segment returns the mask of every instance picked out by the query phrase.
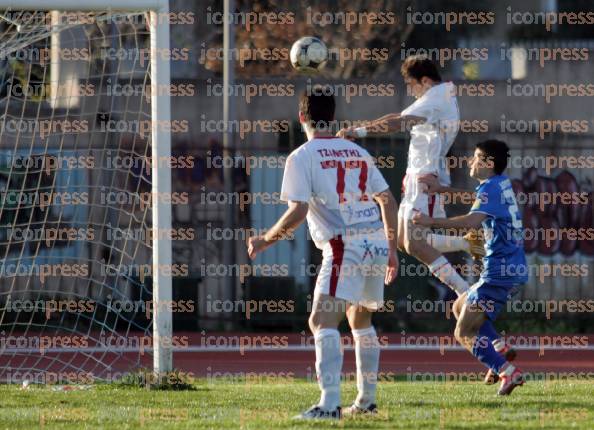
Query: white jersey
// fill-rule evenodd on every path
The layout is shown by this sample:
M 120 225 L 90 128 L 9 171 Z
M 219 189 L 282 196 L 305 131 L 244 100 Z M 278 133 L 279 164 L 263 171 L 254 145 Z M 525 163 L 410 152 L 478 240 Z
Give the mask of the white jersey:
M 446 164 L 446 156 L 456 137 L 459 130 L 460 115 L 454 85 L 450 82 L 436 85 L 431 88 L 421 97 L 401 113 L 402 116 L 416 116 L 428 119 L 425 123 L 417 125 L 412 128 L 407 169 L 407 174 L 415 174 L 436 173 L 442 185 L 450 186 L 451 182 L 449 171 Z
M 343 235 L 352 230 L 382 228 L 380 210 L 372 197 L 373 194 L 383 192 L 389 188 L 369 153 L 357 144 L 345 139 L 333 137 L 329 138 L 314 138 L 293 151 L 287 159 L 283 178 L 281 194 L 281 201 L 296 201 L 310 203 L 307 218 L 310 233 L 317 247 L 322 249 L 325 243 L 336 236 Z

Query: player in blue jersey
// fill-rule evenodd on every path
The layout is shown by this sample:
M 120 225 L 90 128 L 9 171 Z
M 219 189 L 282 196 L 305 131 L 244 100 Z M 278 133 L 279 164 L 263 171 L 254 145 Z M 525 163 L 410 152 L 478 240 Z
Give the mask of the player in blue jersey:
M 509 149 L 505 143 L 497 140 L 488 140 L 477 144 L 473 159 L 470 165 L 470 176 L 479 181 L 476 200 L 469 213 L 465 215 L 451 218 L 433 218 L 421 213 L 414 214 L 413 222 L 420 225 L 436 228 L 451 228 L 466 229 L 483 227 L 485 232 L 485 242 L 486 254 L 483 260 L 483 270 L 478 281 L 469 291 L 458 298 L 454 306 L 460 310 L 455 332 L 456 339 L 482 363 L 498 376 L 501 382 L 498 394 L 507 396 L 516 387 L 524 383 L 523 374 L 502 355 L 496 351 L 491 341 L 499 336 L 492 324 L 507 302 L 522 284 L 527 283 L 527 270 L 523 244 L 523 230 L 521 218 L 510 180 L 502 174 L 507 166 L 509 155 Z

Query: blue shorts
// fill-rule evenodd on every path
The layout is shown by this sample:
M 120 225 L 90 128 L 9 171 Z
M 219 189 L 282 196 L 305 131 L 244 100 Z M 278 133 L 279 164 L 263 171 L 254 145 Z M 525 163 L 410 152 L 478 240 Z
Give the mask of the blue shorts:
M 504 308 L 508 300 L 510 300 L 518 291 L 518 285 L 502 286 L 493 285 L 480 280 L 469 289 L 466 302 L 468 304 L 478 305 L 491 321 L 495 321 L 497 317 Z

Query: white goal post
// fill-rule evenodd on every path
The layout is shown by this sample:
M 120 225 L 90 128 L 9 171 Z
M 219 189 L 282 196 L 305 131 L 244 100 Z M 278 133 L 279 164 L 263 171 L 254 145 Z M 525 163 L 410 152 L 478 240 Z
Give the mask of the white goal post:
M 158 54 L 170 49 L 170 34 L 169 25 L 158 17 L 169 13 L 169 0 L 0 0 L 0 10 L 31 11 L 39 10 L 72 12 L 77 11 L 85 12 L 150 11 L 150 23 L 151 110 L 152 126 L 151 130 L 152 144 L 151 152 L 153 161 L 169 159 L 171 155 L 171 135 L 167 128 L 159 125 L 170 123 L 171 117 L 171 103 L 169 95 L 158 89 L 170 87 L 170 63 Z M 172 243 L 168 235 L 153 234 L 152 251 L 153 283 L 153 362 L 154 372 L 161 374 L 172 370 L 172 355 L 170 339 L 172 335 L 172 316 L 168 306 L 159 306 L 160 303 L 170 303 L 172 299 L 172 279 L 170 275 L 165 275 L 161 267 L 172 266 Z M 172 189 L 170 169 L 162 169 L 161 163 L 153 162 L 152 167 L 152 225 L 153 231 L 170 231 L 172 224 L 171 200 L 159 198 L 155 201 L 155 196 L 170 194 Z

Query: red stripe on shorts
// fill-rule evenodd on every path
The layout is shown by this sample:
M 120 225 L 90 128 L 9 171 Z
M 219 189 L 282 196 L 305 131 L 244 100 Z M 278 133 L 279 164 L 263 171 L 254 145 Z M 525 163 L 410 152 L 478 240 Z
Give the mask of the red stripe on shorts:
M 329 295 L 333 297 L 335 296 L 339 277 L 344 255 L 344 243 L 341 236 L 337 236 L 329 241 L 332 251 L 333 256 L 332 263 L 332 270 L 331 274 L 330 283 Z

